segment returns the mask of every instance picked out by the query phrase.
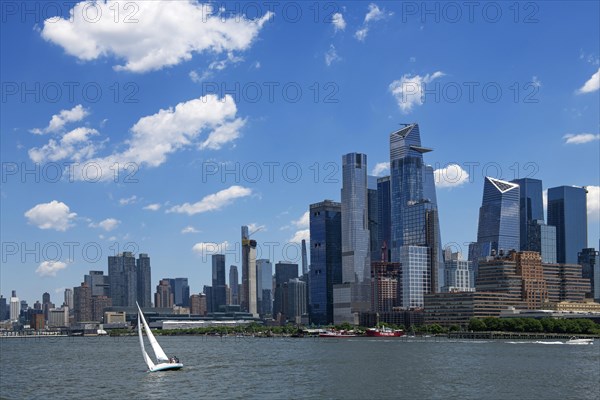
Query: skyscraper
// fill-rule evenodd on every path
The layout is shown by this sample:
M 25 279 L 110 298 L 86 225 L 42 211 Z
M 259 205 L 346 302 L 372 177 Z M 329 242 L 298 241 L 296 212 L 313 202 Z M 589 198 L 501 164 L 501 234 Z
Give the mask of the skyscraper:
M 92 301 L 91 288 L 84 281 L 80 286 L 74 288 L 74 318 L 76 322 L 92 321 Z
M 110 294 L 113 306 L 135 307 L 137 296 L 137 285 L 136 260 L 132 252 L 124 252 L 114 256 L 108 256 L 108 269 L 110 289 Z
M 105 276 L 103 271 L 89 271 L 90 274 L 84 275 L 84 282 L 87 284 L 91 291 L 92 296 L 110 296 L 110 283 L 109 276 Z
M 6 320 L 9 313 L 8 312 L 8 308 L 9 308 L 7 304 L 6 298 L 4 298 L 1 294 L 0 296 L 0 321 L 2 321 Z
M 358 324 L 359 313 L 369 311 L 371 302 L 370 285 L 371 274 L 370 265 L 370 241 L 368 203 L 367 155 L 358 153 L 350 153 L 342 156 L 342 167 L 343 185 L 341 190 L 342 226 L 342 285 L 334 287 L 334 323 L 348 322 L 354 324 Z
M 221 306 L 225 306 L 227 303 L 226 294 L 225 271 L 225 254 L 213 254 L 212 257 L 212 296 L 213 294 L 212 303 L 214 311 L 219 311 Z
M 596 302 L 600 302 L 600 253 L 593 248 L 584 248 L 578 255 L 578 264 L 582 266 L 582 278 L 590 280 L 591 288 L 590 295 Z
M 173 294 L 174 300 L 173 300 L 175 305 L 183 307 L 189 307 L 189 300 L 190 292 L 188 282 L 188 278 L 175 278 L 173 279 L 169 279 L 171 288 Z
M 235 305 L 240 305 L 239 292 L 239 278 L 237 266 L 231 264 L 229 272 L 229 283 L 230 291 L 231 295 L 230 304 Z
M 308 264 L 307 257 L 306 240 L 302 238 L 301 244 L 301 248 L 302 254 L 301 252 L 302 260 L 302 273 L 303 275 L 308 273 Z
M 13 290 L 9 305 L 10 309 L 9 310 L 9 316 L 11 321 L 18 321 L 19 319 L 21 307 L 19 298 L 16 296 L 16 292 L 17 291 Z
M 272 294 L 273 280 L 273 270 L 272 263 L 266 259 L 260 259 L 256 261 L 257 273 L 257 306 L 258 312 L 261 317 L 272 315 L 272 302 L 273 298 Z
M 461 259 L 461 253 L 451 253 L 445 260 L 445 285 L 442 291 L 447 292 L 453 292 L 458 291 L 462 292 L 467 291 L 472 291 L 475 286 L 474 277 L 472 269 L 472 263 L 473 262 Z
M 276 319 L 278 314 L 281 314 L 285 316 L 287 309 L 287 299 L 286 292 L 283 285 L 287 285 L 288 281 L 292 279 L 298 278 L 298 264 L 279 262 L 275 264 L 275 287 L 273 311 L 273 315 Z
M 241 305 L 242 310 L 250 313 L 254 315 L 258 315 L 257 308 L 257 295 L 256 291 L 257 287 L 256 282 L 256 241 L 249 238 L 248 226 L 242 226 L 242 280 L 244 297 Z
M 480 243 L 490 243 L 490 248 L 499 252 L 500 249 L 507 251 L 520 249 L 520 193 L 518 184 L 504 181 L 486 176 L 484 186 L 482 205 L 480 209 L 477 242 Z
M 542 195 L 542 181 L 537 179 L 528 178 L 514 179 L 511 183 L 515 183 L 519 185 L 520 206 L 519 204 L 520 212 L 519 211 L 520 219 L 519 225 L 520 233 L 520 251 L 526 251 L 530 250 L 537 251 L 528 248 L 529 242 L 529 222 L 535 220 L 544 222 L 544 215 Z
M 369 250 L 371 257 L 371 261 L 380 261 L 381 255 L 381 248 L 379 245 L 379 213 L 378 209 L 379 205 L 377 177 L 368 175 L 367 178 L 367 209 L 369 237 Z
M 569 186 L 561 186 L 548 189 L 548 225 L 556 226 L 557 262 L 560 263 L 577 264 L 577 254 L 587 247 L 587 224 L 586 197 L 587 191 L 585 188 Z
M 172 308 L 174 304 L 174 297 L 171 285 L 171 279 L 161 279 L 159 283 L 156 288 L 155 299 L 155 308 Z
M 557 261 L 556 254 L 557 256 L 556 239 L 556 226 L 547 225 L 541 220 L 532 220 L 528 222 L 527 237 L 527 243 L 526 247 L 528 251 L 534 251 L 540 253 L 542 258 L 542 263 L 556 263 Z
M 306 283 L 298 278 L 288 280 L 287 285 L 287 309 L 285 313 L 287 320 L 297 323 L 301 323 L 301 317 L 306 314 L 306 306 L 307 302 L 306 295 Z
M 378 206 L 377 210 L 378 214 L 377 220 L 378 230 L 378 253 L 385 245 L 387 249 L 384 261 L 391 261 L 391 249 L 390 251 L 391 243 L 391 185 L 390 176 L 377 178 L 377 196 Z
M 148 254 L 142 253 L 138 257 L 136 267 L 137 289 L 137 301 L 141 307 L 151 307 L 152 303 L 151 296 L 152 298 L 151 277 L 151 270 L 150 259 Z
M 333 323 L 333 286 L 342 283 L 341 231 L 341 203 L 326 200 L 322 202 L 310 205 L 310 251 L 311 267 L 309 273 L 309 310 L 311 323 L 318 325 Z
M 391 218 L 391 261 L 402 263 L 401 283 L 399 287 L 399 296 L 402 300 L 402 307 L 423 307 L 423 294 L 438 291 L 443 284 L 443 263 L 437 201 L 432 167 L 425 164 L 422 155 L 433 150 L 421 146 L 419 126 L 416 122 L 390 134 Z
M 73 290 L 70 288 L 66 288 L 64 292 L 64 303 L 70 310 L 73 309 L 73 302 L 74 304 L 73 297 Z

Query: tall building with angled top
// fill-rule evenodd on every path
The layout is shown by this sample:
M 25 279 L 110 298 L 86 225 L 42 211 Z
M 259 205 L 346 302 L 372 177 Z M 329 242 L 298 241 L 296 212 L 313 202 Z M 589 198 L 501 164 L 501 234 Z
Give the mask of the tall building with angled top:
M 418 124 L 412 123 L 390 134 L 391 223 L 391 262 L 401 262 L 401 282 L 399 286 L 399 297 L 404 308 L 422 308 L 424 303 L 423 294 L 437 292 L 443 285 L 443 261 L 438 210 L 433 169 L 425 163 L 422 155 L 433 150 L 422 146 Z
M 257 245 L 256 240 L 250 240 L 248 226 L 242 226 L 242 276 L 243 296 L 241 304 L 241 309 L 254 315 L 254 316 L 258 316 L 257 305 L 257 300 L 256 267 L 256 249 Z
M 477 241 L 479 243 L 490 243 L 490 248 L 498 252 L 501 250 L 507 251 L 520 249 L 520 192 L 518 184 L 505 181 L 489 177 L 485 177 L 482 205 L 480 208 Z
M 341 203 L 329 200 L 325 200 L 318 203 L 311 204 L 309 208 L 310 240 L 310 251 L 311 267 L 309 271 L 309 312 L 311 324 L 322 325 L 333 323 L 333 286 L 342 283 L 341 222 Z
M 556 226 L 557 263 L 577 264 L 578 260 L 578 253 L 587 247 L 587 209 L 586 200 L 587 190 L 581 187 L 567 186 L 561 186 L 548 189 L 547 195 L 548 199 L 547 211 L 548 215 L 548 225 Z
M 370 265 L 371 261 L 370 250 L 371 237 L 369 227 L 367 165 L 367 155 L 359 153 L 348 153 L 342 157 L 342 173 L 343 179 L 341 192 L 342 224 L 342 285 L 334 287 L 334 324 L 346 322 L 358 325 L 359 319 L 359 312 L 370 312 L 371 300 L 371 272 Z

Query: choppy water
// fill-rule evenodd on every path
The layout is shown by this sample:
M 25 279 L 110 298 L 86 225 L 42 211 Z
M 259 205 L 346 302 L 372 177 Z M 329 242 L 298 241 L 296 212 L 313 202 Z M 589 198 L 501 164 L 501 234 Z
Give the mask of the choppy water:
M 592 345 L 573 346 L 560 343 L 526 342 L 417 340 L 363 338 L 341 339 L 317 339 L 185 337 L 158 337 L 168 355 L 177 355 L 186 367 L 178 372 L 146 373 L 137 337 L 104 338 L 85 338 L 0 339 L 0 396 L 7 399 L 166 399 L 231 398 L 282 399 L 295 398 L 330 399 L 600 399 L 600 341 Z

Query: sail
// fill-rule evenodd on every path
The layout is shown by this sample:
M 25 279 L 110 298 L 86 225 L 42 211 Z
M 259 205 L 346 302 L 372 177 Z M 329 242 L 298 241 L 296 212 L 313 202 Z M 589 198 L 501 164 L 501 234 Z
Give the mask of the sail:
M 138 304 L 139 315 L 137 315 L 141 316 L 142 324 L 143 322 L 145 332 L 148 338 L 156 357 L 159 362 L 169 362 L 169 359 L 157 341 L 149 327 L 142 312 Z
M 149 369 L 151 370 L 154 368 L 154 364 L 145 350 L 143 339 L 141 323 L 139 314 L 138 317 L 138 331 L 140 342 L 141 347 L 144 358 L 145 361 Z

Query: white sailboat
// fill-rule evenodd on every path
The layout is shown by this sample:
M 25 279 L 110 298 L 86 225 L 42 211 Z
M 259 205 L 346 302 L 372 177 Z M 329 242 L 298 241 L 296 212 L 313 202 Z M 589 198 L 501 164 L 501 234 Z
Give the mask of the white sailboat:
M 166 355 L 154 336 L 149 326 L 146 321 L 141 309 L 137 303 L 138 311 L 138 333 L 143 356 L 150 372 L 164 371 L 169 370 L 177 370 L 182 368 L 183 366 L 176 357 L 170 358 Z M 157 360 L 157 364 L 154 363 L 148 354 L 145 349 L 142 331 L 142 325 L 151 345 Z

